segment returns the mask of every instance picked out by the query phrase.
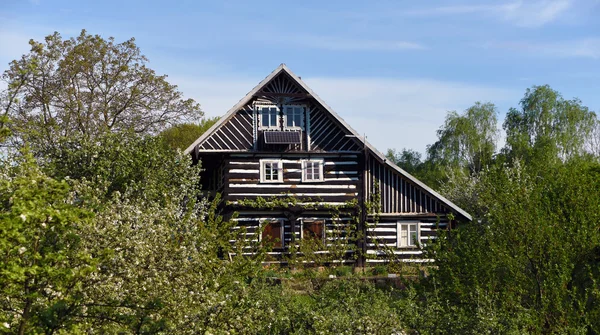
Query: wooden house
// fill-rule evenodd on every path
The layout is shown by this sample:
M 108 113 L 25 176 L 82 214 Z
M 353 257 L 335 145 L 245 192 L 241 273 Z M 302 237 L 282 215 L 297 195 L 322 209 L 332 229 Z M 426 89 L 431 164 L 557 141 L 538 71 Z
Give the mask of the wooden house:
M 353 129 L 283 63 L 264 79 L 224 115 L 218 122 L 186 149 L 196 163 L 200 161 L 203 167 L 201 180 L 204 191 L 222 194 L 222 209 L 225 216 L 236 212 L 238 225 L 244 227 L 249 239 L 272 241 L 274 260 L 282 263 L 289 248 L 306 239 L 318 239 L 325 246 L 348 237 L 348 229 L 354 230 L 353 248 L 348 249 L 343 261 L 361 264 L 393 260 L 428 261 L 422 255 L 422 246 L 435 239 L 437 229 L 449 229 L 455 220 L 470 221 L 472 216 L 388 160 Z

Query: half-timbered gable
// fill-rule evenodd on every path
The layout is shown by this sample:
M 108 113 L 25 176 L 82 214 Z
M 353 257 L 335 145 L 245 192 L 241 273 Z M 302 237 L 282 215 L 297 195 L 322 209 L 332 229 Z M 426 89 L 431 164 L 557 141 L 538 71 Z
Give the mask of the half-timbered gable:
M 295 241 L 308 238 L 322 240 L 326 246 L 340 238 L 340 232 L 349 227 L 352 220 L 359 221 L 354 227 L 362 232 L 360 246 L 365 257 L 360 263 L 388 261 L 392 258 L 409 261 L 423 261 L 421 247 L 435 238 L 437 229 L 450 228 L 451 218 L 471 220 L 468 214 L 409 174 L 390 162 L 353 129 L 321 99 L 298 77 L 283 64 L 254 88 L 203 135 L 185 150 L 192 155 L 194 162 L 202 161 L 203 170 L 201 178 L 205 191 L 222 193 L 224 213 L 238 212 L 237 220 L 240 227 L 245 227 L 249 239 L 274 241 L 274 254 L 279 262 L 289 246 Z M 248 205 L 260 199 L 281 204 L 267 209 Z M 331 207 L 349 209 L 332 216 Z

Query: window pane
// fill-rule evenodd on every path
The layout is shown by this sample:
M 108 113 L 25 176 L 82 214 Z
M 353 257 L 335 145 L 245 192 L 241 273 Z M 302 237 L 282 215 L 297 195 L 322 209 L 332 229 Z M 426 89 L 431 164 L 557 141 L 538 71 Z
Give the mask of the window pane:
M 261 111 L 262 126 L 264 127 L 268 127 L 269 125 L 269 109 L 267 108 L 262 108 Z
M 277 126 L 277 115 L 276 110 L 272 109 L 271 114 L 270 126 Z

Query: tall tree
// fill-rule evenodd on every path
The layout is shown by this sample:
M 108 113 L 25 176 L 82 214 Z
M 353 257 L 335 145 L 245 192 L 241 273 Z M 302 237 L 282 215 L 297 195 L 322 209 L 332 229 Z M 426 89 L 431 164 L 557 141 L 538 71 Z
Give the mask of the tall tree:
M 30 41 L 31 51 L 20 59 L 12 61 L 9 68 L 2 76 L 2 80 L 7 82 L 7 90 L 1 94 L 2 115 L 9 118 L 16 140 L 29 142 L 38 151 L 54 145 L 61 137 L 70 136 L 93 139 L 101 133 L 127 129 L 139 133 L 154 133 L 163 129 L 168 125 L 188 120 L 198 120 L 202 115 L 199 104 L 191 99 L 185 99 L 175 86 L 166 81 L 166 75 L 158 75 L 147 66 L 148 59 L 142 55 L 133 38 L 117 44 L 112 37 L 105 39 L 97 35 L 90 35 L 84 29 L 77 38 L 63 39 L 59 33 L 47 36 L 44 42 Z
M 509 157 L 523 159 L 528 162 L 540 161 L 544 165 L 548 160 L 557 159 L 565 160 L 585 152 L 585 142 L 591 137 L 596 121 L 596 115 L 583 105 L 579 99 L 566 100 L 556 91 L 546 86 L 535 86 L 527 90 L 524 97 L 520 102 L 521 109 L 511 108 L 506 117 L 503 127 L 507 133 L 506 146 L 504 151 Z
M 448 113 L 444 123 L 437 132 L 438 140 L 428 148 L 428 160 L 456 167 L 466 168 L 474 172 L 479 171 L 485 166 L 490 163 L 496 148 L 496 142 L 499 135 L 499 131 L 497 125 L 497 110 L 494 104 L 477 102 L 462 114 L 453 111 Z

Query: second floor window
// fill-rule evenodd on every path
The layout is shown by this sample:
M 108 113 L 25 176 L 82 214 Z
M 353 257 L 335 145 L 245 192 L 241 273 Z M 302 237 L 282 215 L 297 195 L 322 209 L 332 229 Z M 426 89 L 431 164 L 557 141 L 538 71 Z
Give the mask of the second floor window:
M 268 183 L 272 183 L 283 182 L 283 174 L 282 161 L 278 160 L 260 160 L 260 172 L 261 182 Z
M 302 160 L 302 182 L 310 182 L 323 181 L 323 160 Z

